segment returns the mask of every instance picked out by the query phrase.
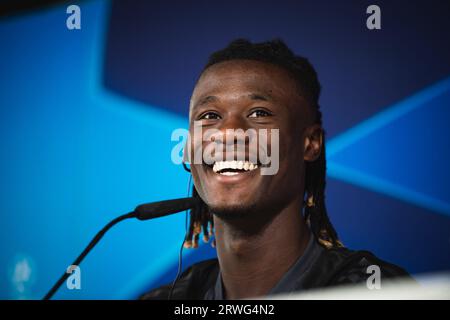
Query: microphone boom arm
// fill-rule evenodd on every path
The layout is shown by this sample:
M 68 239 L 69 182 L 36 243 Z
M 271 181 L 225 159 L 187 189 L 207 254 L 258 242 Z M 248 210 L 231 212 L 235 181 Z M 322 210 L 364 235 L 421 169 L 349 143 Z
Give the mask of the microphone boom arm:
M 108 230 L 116 224 L 124 220 L 131 218 L 136 218 L 140 220 L 147 220 L 172 214 L 190 209 L 198 205 L 200 199 L 191 197 L 192 198 L 184 198 L 150 203 L 137 206 L 135 210 L 129 213 L 120 216 L 112 220 L 104 227 L 100 230 L 83 251 L 75 260 L 72 264 L 78 266 L 86 256 L 101 239 Z M 63 283 L 67 280 L 70 275 L 70 273 L 65 272 L 48 292 L 42 300 L 49 300 L 53 296 Z

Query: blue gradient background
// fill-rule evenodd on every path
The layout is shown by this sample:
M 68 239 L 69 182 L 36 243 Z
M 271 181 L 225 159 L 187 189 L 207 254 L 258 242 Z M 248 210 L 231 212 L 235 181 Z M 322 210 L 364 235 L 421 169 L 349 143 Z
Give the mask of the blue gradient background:
M 321 103 L 327 135 L 328 171 L 327 204 L 331 218 L 345 244 L 350 248 L 371 250 L 380 257 L 402 266 L 414 274 L 450 270 L 450 157 L 448 145 L 450 112 L 450 5 L 443 1 L 377 1 L 382 11 L 382 30 L 370 31 L 365 27 L 367 1 L 269 1 L 251 2 L 111 1 L 80 1 L 82 30 L 66 29 L 66 6 L 61 5 L 0 19 L 0 130 L 1 134 L 0 165 L 0 299 L 41 298 L 92 237 L 106 222 L 144 202 L 186 196 L 189 176 L 169 159 L 174 144 L 170 139 L 173 129 L 187 127 L 188 100 L 196 79 L 209 54 L 238 36 L 258 41 L 281 37 L 298 53 L 308 57 L 317 70 L 323 87 Z M 112 229 L 81 265 L 82 290 L 62 289 L 54 297 L 66 299 L 132 299 L 147 289 L 172 280 L 176 273 L 179 248 L 184 235 L 185 215 L 181 214 L 146 222 L 126 221 Z M 216 254 L 207 244 L 197 250 L 184 252 L 183 267 Z

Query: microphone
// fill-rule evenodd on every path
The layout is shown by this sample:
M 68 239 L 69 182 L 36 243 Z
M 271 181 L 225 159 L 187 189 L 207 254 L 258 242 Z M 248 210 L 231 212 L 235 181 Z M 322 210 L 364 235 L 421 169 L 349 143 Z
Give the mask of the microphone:
M 136 217 L 140 220 L 146 220 L 164 216 L 183 211 L 196 207 L 200 202 L 199 198 L 189 197 L 187 198 L 183 198 L 150 203 L 140 205 L 136 207 L 134 211 L 137 215 Z
M 183 198 L 163 201 L 144 204 L 137 206 L 132 212 L 119 216 L 107 224 L 104 228 L 100 230 L 74 262 L 71 264 L 78 266 L 86 256 L 93 248 L 110 228 L 119 222 L 129 218 L 136 218 L 140 220 L 146 220 L 169 215 L 172 214 L 194 208 L 200 203 L 200 198 L 189 197 L 187 198 Z M 48 292 L 43 299 L 48 301 L 71 274 L 65 272 Z

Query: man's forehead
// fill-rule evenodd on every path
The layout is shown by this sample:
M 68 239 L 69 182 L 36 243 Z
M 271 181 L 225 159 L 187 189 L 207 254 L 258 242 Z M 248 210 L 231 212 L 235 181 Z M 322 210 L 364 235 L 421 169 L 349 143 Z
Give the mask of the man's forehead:
M 266 68 L 267 64 L 256 61 L 257 64 L 248 63 L 248 67 L 243 68 L 242 63 L 238 64 L 234 64 L 230 63 L 226 65 L 222 64 L 217 68 L 213 66 L 207 69 L 202 75 L 196 85 L 191 100 L 191 107 L 204 101 L 207 102 L 217 101 L 222 96 L 228 96 L 237 95 L 243 98 L 248 98 L 255 99 L 276 100 L 287 95 L 298 94 L 298 88 L 296 82 L 288 74 L 276 66 Z
M 229 61 L 225 61 L 211 66 L 204 71 L 198 81 L 195 89 L 221 86 L 227 84 L 231 85 L 236 84 L 262 87 L 257 89 L 269 88 L 275 85 L 274 80 L 282 80 L 288 85 L 296 84 L 295 78 L 294 80 L 288 71 L 281 67 L 270 63 L 250 60 L 233 60 Z M 287 84 L 292 81 L 294 83 Z

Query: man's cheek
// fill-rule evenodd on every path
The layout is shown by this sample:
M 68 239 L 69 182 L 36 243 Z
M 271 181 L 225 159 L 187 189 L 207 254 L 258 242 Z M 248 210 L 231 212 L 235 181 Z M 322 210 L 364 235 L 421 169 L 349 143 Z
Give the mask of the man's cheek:
M 195 187 L 197 190 L 198 192 L 201 188 L 201 178 L 200 178 L 198 165 L 192 165 L 191 168 L 191 172 Z
M 261 162 L 263 165 L 260 171 L 262 175 L 267 175 L 269 176 L 277 174 L 279 169 L 280 163 L 280 147 L 282 147 L 280 144 L 280 133 L 279 129 L 270 129 L 270 134 L 268 139 L 263 137 L 260 134 L 260 143 L 264 144 L 266 145 L 260 146 L 260 150 L 265 150 L 265 154 L 261 158 Z M 285 150 L 282 151 L 285 152 Z

